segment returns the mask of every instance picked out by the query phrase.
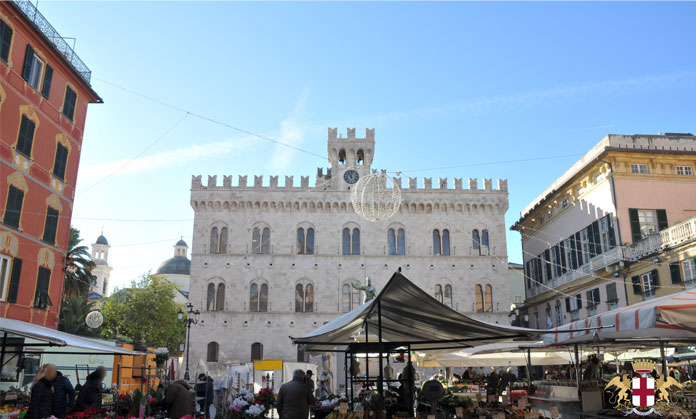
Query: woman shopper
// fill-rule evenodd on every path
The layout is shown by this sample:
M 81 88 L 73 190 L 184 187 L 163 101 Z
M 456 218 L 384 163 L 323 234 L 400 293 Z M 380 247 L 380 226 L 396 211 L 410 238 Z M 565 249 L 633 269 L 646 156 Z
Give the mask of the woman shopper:
M 29 408 L 24 419 L 43 419 L 51 416 L 52 403 L 53 399 L 52 383 L 56 376 L 56 366 L 53 364 L 44 364 L 39 370 L 34 378 L 32 386 Z

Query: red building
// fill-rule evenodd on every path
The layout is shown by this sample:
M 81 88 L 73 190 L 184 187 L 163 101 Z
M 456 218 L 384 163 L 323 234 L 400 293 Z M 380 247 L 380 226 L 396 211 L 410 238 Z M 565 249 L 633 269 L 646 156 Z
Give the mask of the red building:
M 103 102 L 90 85 L 91 72 L 63 39 L 29 1 L 0 1 L 0 316 L 56 328 L 62 294 L 64 261 L 67 248 L 79 161 L 88 104 Z

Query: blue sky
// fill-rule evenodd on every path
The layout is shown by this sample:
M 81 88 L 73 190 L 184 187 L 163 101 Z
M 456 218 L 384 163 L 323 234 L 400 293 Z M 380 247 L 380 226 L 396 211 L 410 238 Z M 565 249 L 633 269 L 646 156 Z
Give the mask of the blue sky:
M 583 154 L 608 133 L 695 132 L 696 59 L 693 26 L 696 3 L 321 3 L 58 2 L 40 1 L 39 8 L 63 37 L 76 37 L 76 52 L 93 71 L 93 85 L 106 103 L 91 106 L 88 115 L 73 222 L 91 244 L 102 229 L 111 243 L 112 285 L 121 286 L 174 254 L 172 246 L 181 234 L 190 243 L 193 213 L 188 202 L 191 174 L 244 174 L 315 175 L 316 167 L 328 165 L 325 160 L 274 145 L 153 102 L 113 86 L 118 85 L 178 107 L 325 155 L 326 127 L 376 128 L 376 155 L 373 167 L 404 171 L 466 165 L 476 166 L 411 172 L 420 177 L 509 178 L 510 205 L 505 224 L 511 225 L 525 206 L 576 160 L 577 156 L 503 164 L 484 163 Z M 519 234 L 507 233 L 510 261 L 521 261 Z M 115 221 L 134 220 L 185 220 L 181 221 Z

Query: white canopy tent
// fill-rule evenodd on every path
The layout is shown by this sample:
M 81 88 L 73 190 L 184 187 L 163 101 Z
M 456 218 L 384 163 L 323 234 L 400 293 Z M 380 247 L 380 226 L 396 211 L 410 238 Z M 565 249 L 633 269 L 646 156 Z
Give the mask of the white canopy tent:
M 546 348 L 542 341 L 536 342 L 529 342 L 519 341 L 517 342 L 504 342 L 482 345 L 449 353 L 423 353 L 418 361 L 418 366 L 429 367 L 451 367 L 524 366 L 528 364 L 528 359 L 532 365 L 565 365 L 573 362 L 573 355 L 565 348 Z M 581 354 L 581 358 L 587 354 Z
M 0 318 L 0 333 L 4 333 L 4 336 L 11 335 L 34 339 L 39 341 L 46 342 L 50 346 L 68 346 L 92 352 L 100 352 L 112 354 L 131 355 L 142 355 L 142 353 L 126 349 L 116 346 L 112 346 L 87 338 L 63 332 L 53 329 L 17 320 L 4 318 Z M 2 345 L 4 348 L 6 339 L 2 338 Z
M 549 344 L 589 344 L 606 341 L 633 340 L 643 340 L 647 339 L 662 340 L 676 339 L 687 340 L 696 340 L 696 290 L 682 292 L 642 302 L 596 315 L 555 328 L 554 331 L 567 333 L 548 333 L 543 335 L 544 343 Z

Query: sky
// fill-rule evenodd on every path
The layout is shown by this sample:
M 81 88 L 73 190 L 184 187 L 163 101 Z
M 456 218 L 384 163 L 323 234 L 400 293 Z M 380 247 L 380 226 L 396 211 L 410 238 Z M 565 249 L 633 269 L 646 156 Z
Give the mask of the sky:
M 419 177 L 508 178 L 510 207 L 505 219 L 507 228 L 519 218 L 519 212 L 606 134 L 696 132 L 696 59 L 693 27 L 696 3 L 367 3 L 105 2 L 41 2 L 37 6 L 63 37 L 76 38 L 75 50 L 92 71 L 92 85 L 105 101 L 89 107 L 72 222 L 89 245 L 103 231 L 110 243 L 111 287 L 122 287 L 173 255 L 173 246 L 180 236 L 191 243 L 193 212 L 189 204 L 191 175 L 234 175 L 311 175 L 312 182 L 317 167 L 327 167 L 326 153 L 327 127 L 355 127 L 360 134 L 368 127 L 377 129 L 374 167 Z M 507 233 L 509 261 L 522 261 L 519 233 Z M 239 131 L 230 126 L 278 140 L 309 152 L 295 151 Z

